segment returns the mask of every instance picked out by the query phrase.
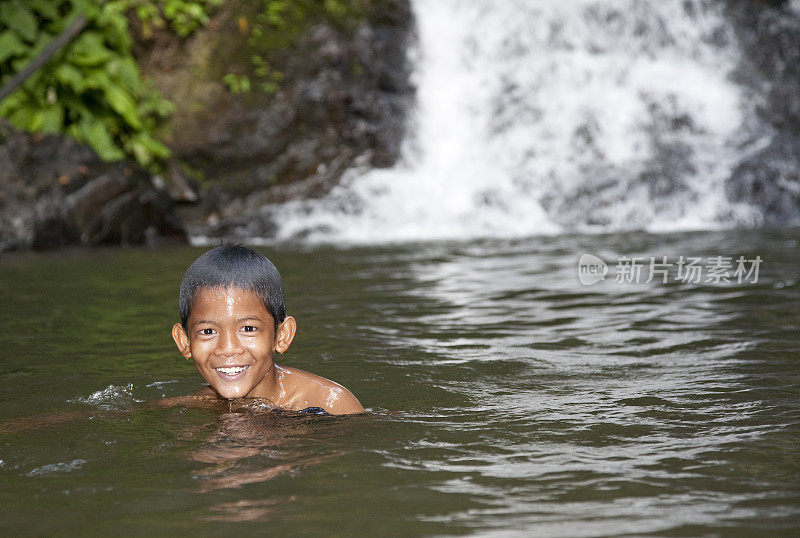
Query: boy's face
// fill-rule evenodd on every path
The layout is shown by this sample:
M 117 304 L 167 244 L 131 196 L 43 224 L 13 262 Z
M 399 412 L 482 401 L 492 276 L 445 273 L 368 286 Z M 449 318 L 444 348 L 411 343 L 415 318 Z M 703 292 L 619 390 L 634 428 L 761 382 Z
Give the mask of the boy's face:
M 233 287 L 223 288 L 199 288 L 194 298 L 186 330 L 177 322 L 173 328 L 172 334 L 179 349 L 186 358 L 192 358 L 199 372 L 219 395 L 228 399 L 244 397 L 270 397 L 273 379 L 274 354 L 276 350 L 282 353 L 289 348 L 296 329 L 296 322 L 290 316 L 280 325 L 276 334 L 272 317 L 257 294 L 251 291 Z

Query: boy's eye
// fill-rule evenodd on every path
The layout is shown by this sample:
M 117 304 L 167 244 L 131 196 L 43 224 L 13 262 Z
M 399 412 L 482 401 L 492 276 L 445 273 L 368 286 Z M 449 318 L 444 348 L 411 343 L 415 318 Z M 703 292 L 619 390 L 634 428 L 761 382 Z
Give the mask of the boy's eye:
M 200 334 L 203 335 L 212 335 L 214 331 L 210 328 L 205 328 L 200 330 Z
M 243 329 L 246 332 L 252 332 L 256 330 L 256 327 L 254 326 L 244 326 Z

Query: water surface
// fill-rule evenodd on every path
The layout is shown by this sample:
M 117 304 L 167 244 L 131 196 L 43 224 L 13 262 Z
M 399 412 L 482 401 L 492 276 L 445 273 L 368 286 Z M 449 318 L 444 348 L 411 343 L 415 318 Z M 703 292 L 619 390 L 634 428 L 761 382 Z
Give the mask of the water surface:
M 0 312 L 3 352 L 0 361 L 0 421 L 18 430 L 0 434 L 0 531 L 4 534 L 258 534 L 518 535 L 583 536 L 608 535 L 793 534 L 800 525 L 800 384 L 797 327 L 800 310 L 800 231 L 574 236 L 337 249 L 332 247 L 264 249 L 284 274 L 289 312 L 297 317 L 301 328 L 284 362 L 342 382 L 371 412 L 355 417 L 302 417 L 251 410 L 230 413 L 196 409 L 147 407 L 147 402 L 197 391 L 204 381 L 176 351 L 168 333 L 177 316 L 177 288 L 184 269 L 202 249 L 68 251 L 49 254 L 4 254 L 0 262 Z M 619 256 L 739 256 L 764 258 L 757 284 L 616 283 L 613 266 Z M 612 265 L 607 281 L 584 287 L 577 280 L 577 258 L 589 251 Z

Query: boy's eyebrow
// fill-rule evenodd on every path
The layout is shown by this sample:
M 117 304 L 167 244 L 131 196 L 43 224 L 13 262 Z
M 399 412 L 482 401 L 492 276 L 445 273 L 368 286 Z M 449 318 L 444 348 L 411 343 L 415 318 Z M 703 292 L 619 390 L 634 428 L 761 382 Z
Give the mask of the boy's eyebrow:
M 241 322 L 249 320 L 264 321 L 259 316 L 253 315 L 252 316 L 248 316 L 240 318 L 235 321 L 240 322 Z
M 254 320 L 258 321 L 263 322 L 262 318 L 256 315 L 250 315 L 252 316 L 247 316 L 240 318 L 236 320 L 237 323 L 250 320 Z M 200 324 L 212 324 L 216 325 L 215 321 L 209 320 L 198 320 L 191 324 L 192 328 L 193 327 Z

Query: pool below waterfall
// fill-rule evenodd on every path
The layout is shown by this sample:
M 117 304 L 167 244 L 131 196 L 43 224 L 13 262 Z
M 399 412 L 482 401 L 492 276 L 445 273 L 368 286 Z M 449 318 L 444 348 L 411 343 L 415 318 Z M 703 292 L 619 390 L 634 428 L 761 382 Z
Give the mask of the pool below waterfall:
M 204 381 L 175 350 L 168 331 L 177 317 L 177 288 L 184 269 L 203 249 L 107 250 L 4 254 L 0 261 L 0 313 L 3 348 L 0 363 L 0 530 L 1 534 L 236 535 L 542 535 L 546 536 L 760 534 L 792 533 L 800 521 L 800 347 L 797 330 L 800 307 L 800 230 L 775 232 L 579 235 L 344 248 L 275 246 L 264 250 L 284 274 L 288 309 L 299 321 L 300 332 L 282 362 L 337 380 L 353 391 L 369 411 L 360 417 L 294 416 L 251 408 L 219 412 L 180 407 L 156 408 L 147 403 L 196 391 Z M 594 255 L 608 268 L 604 279 L 593 283 L 579 276 L 579 258 Z M 679 277 L 680 259 L 699 258 L 699 281 Z M 738 258 L 745 260 L 747 272 L 736 274 Z M 640 273 L 625 270 L 635 258 Z

